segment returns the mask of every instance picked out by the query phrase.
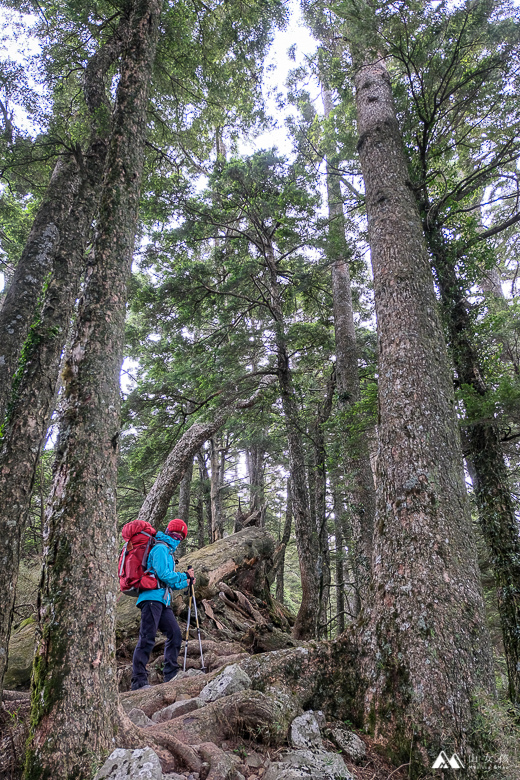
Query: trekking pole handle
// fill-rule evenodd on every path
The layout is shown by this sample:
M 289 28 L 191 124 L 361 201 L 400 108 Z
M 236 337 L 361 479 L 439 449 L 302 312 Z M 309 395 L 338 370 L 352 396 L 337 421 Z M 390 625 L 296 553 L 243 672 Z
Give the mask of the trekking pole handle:
M 188 583 L 190 588 L 193 587 L 196 578 L 195 577 L 193 569 L 193 566 L 189 565 L 187 569 L 187 575 Z

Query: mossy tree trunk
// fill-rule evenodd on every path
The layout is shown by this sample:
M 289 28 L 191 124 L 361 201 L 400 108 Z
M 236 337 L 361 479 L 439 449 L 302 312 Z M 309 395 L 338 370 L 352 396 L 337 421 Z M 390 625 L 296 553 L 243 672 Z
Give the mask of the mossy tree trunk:
M 495 583 L 507 666 L 510 698 L 517 705 L 520 701 L 520 542 L 518 522 L 516 518 L 508 478 L 508 471 L 501 445 L 499 420 L 490 413 L 488 407 L 490 394 L 478 353 L 468 302 L 461 287 L 449 249 L 440 228 L 426 225 L 426 233 L 440 290 L 443 312 L 448 330 L 458 383 L 474 394 L 474 399 L 467 409 L 466 442 L 475 477 L 474 486 L 483 538 L 487 547 Z
M 111 107 L 107 95 L 106 77 L 110 66 L 120 54 L 128 21 L 122 19 L 116 32 L 90 60 L 85 70 L 84 85 L 85 98 L 92 120 L 90 143 L 82 155 L 82 164 L 69 174 L 79 182 L 68 219 L 63 219 L 59 244 L 54 253 L 51 276 L 40 311 L 35 318 L 24 346 L 24 361 L 18 372 L 7 418 L 2 431 L 0 458 L 0 536 L 2 543 L 0 574 L 0 588 L 4 596 L 0 632 L 0 693 L 7 660 L 7 652 L 20 556 L 20 547 L 30 508 L 31 495 L 40 453 L 53 409 L 61 355 L 67 336 L 84 266 L 84 252 L 98 204 L 111 127 Z M 64 191 L 77 188 L 69 182 Z
M 131 267 L 143 165 L 148 93 L 156 47 L 161 0 L 136 0 L 130 7 L 130 36 L 123 55 L 93 254 L 64 373 L 64 402 L 51 497 L 44 538 L 45 554 L 39 605 L 40 634 L 33 670 L 31 723 L 24 779 L 90 779 L 93 758 L 113 749 L 117 717 L 118 697 L 115 661 L 115 614 L 117 541 L 115 504 L 119 426 L 119 377 L 122 360 L 127 283 Z
M 378 334 L 379 368 L 379 447 L 372 603 L 365 628 L 366 672 L 369 684 L 365 701 L 366 716 L 376 735 L 384 737 L 399 764 L 414 759 L 410 777 L 430 764 L 441 748 L 465 753 L 471 749 L 472 699 L 478 689 L 493 690 L 491 656 L 475 549 L 464 482 L 461 450 L 454 404 L 452 377 L 438 314 L 431 272 L 420 219 L 409 177 L 388 74 L 381 58 L 369 63 L 365 51 L 355 78 L 360 157 L 365 185 Z
M 36 216 L 29 236 L 0 309 L 0 426 L 4 422 L 11 400 L 14 379 L 27 337 L 41 305 L 41 298 L 46 282 L 51 276 L 55 257 L 79 187 L 81 176 L 75 156 L 71 154 L 59 160 L 55 167 L 46 193 Z

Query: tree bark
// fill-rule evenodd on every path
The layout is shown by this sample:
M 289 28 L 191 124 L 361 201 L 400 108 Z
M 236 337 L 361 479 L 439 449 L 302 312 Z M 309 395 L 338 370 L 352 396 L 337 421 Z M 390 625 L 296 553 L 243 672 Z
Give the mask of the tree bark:
M 90 144 L 83 157 L 80 182 L 69 218 L 62 221 L 62 234 L 54 254 L 53 271 L 41 310 L 32 327 L 24 347 L 24 362 L 16 379 L 16 388 L 2 433 L 0 457 L 0 503 L 3 508 L 0 520 L 0 534 L 3 545 L 0 570 L 0 587 L 4 595 L 4 606 L 0 622 L 0 651 L 0 694 L 7 658 L 7 652 L 20 556 L 20 545 L 30 509 L 31 494 L 39 458 L 53 408 L 62 350 L 66 340 L 84 266 L 84 251 L 98 204 L 109 139 L 111 106 L 106 94 L 106 73 L 121 51 L 127 22 L 123 20 L 113 38 L 106 42 L 91 59 L 85 71 L 84 88 L 86 100 L 92 119 Z
M 476 554 L 465 491 L 460 443 L 454 408 L 453 387 L 419 214 L 411 187 L 388 74 L 381 60 L 359 67 L 355 79 L 360 156 L 365 186 L 378 332 L 379 362 L 379 449 L 376 529 L 374 540 L 374 584 L 365 636 L 369 685 L 365 702 L 365 714 L 374 732 L 388 740 L 390 754 L 401 763 L 414 759 L 409 776 L 416 777 L 419 765 L 429 766 L 441 748 L 466 753 L 471 750 L 472 698 L 478 688 L 493 691 L 492 665 Z
M 131 268 L 143 165 L 148 93 L 156 47 L 161 6 L 159 0 L 136 0 L 131 7 L 130 38 L 122 62 L 93 256 L 64 373 L 65 396 L 51 497 L 45 532 L 45 555 L 39 604 L 40 636 L 33 669 L 31 730 L 24 780 L 90 778 L 92 757 L 112 748 L 118 713 L 117 677 L 115 668 L 116 520 L 117 443 L 119 434 L 119 377 L 122 360 L 127 283 Z
M 332 283 L 336 361 L 336 376 L 337 394 L 340 408 L 346 417 L 349 411 L 361 398 L 358 362 L 358 352 L 355 328 L 349 264 L 352 253 L 346 241 L 342 194 L 337 169 L 337 149 L 332 149 L 327 159 L 327 195 L 329 218 L 328 256 L 332 263 Z M 347 441 L 343 449 L 342 471 L 345 476 L 346 487 L 349 497 L 352 531 L 352 558 L 358 594 L 366 595 L 370 583 L 372 562 L 372 544 L 376 503 L 374 483 L 366 434 L 362 433 L 353 436 L 347 422 L 345 430 Z M 325 117 L 329 117 L 332 111 L 332 97 L 329 89 L 322 87 L 322 95 Z
M 65 224 L 69 218 L 80 183 L 80 170 L 74 155 L 65 155 L 55 166 L 46 194 L 37 214 L 27 241 L 0 310 L 0 425 L 3 424 L 12 399 L 13 383 L 24 345 L 32 325 L 37 323 L 38 306 L 46 281 L 50 278 L 56 253 L 64 234 Z
M 486 410 L 482 415 L 478 408 L 473 412 L 467 409 L 466 440 L 475 475 L 474 486 L 482 534 L 486 544 L 495 582 L 508 673 L 509 695 L 513 703 L 520 702 L 520 543 L 519 530 L 508 480 L 508 471 L 500 441 L 499 421 Z M 475 342 L 468 303 L 463 292 L 441 230 L 430 227 L 426 232 L 439 286 L 444 314 L 449 332 L 458 383 L 471 389 L 484 405 L 489 392 Z

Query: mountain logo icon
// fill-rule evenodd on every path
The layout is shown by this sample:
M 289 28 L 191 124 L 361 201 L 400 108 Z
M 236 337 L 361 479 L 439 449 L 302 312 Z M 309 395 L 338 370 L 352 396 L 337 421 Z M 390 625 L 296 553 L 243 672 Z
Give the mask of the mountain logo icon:
M 464 769 L 464 765 L 462 761 L 459 756 L 455 752 L 449 759 L 445 751 L 441 751 L 439 754 L 432 767 L 434 769 Z

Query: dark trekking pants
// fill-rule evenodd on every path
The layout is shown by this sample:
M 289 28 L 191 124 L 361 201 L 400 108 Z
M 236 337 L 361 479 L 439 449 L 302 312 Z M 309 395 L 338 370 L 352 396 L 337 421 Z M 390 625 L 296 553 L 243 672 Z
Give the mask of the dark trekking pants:
M 139 639 L 133 655 L 133 668 L 131 690 L 137 690 L 148 683 L 148 676 L 146 667 L 155 644 L 157 629 L 167 636 L 164 653 L 165 660 L 164 667 L 164 682 L 170 681 L 175 676 L 179 668 L 177 661 L 182 641 L 180 628 L 173 614 L 171 607 L 166 607 L 161 601 L 145 601 L 142 606 Z

